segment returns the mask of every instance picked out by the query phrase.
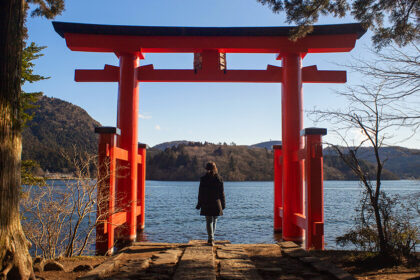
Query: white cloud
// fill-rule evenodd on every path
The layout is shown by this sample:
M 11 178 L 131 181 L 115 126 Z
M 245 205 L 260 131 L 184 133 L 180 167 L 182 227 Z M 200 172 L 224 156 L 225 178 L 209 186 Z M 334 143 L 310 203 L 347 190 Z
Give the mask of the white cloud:
M 161 130 L 161 129 L 160 125 L 155 125 L 155 130 Z
M 145 114 L 140 114 L 138 115 L 140 119 L 151 119 L 152 117 L 152 116 Z

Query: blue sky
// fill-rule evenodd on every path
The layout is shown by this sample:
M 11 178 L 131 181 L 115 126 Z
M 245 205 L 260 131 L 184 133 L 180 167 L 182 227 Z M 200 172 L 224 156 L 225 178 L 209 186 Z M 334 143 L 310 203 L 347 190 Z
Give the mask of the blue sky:
M 140 83 L 140 92 L 139 141 L 152 146 L 162 142 L 177 140 L 182 140 L 236 143 L 248 145 L 264 141 L 281 139 L 281 84 L 177 83 Z M 287 26 L 284 14 L 275 14 L 255 0 L 216 0 L 212 1 L 194 0 L 160 0 L 146 1 L 122 0 L 118 1 L 102 0 L 79 1 L 66 1 L 66 10 L 54 20 L 61 21 L 103 24 L 161 26 Z M 59 98 L 82 107 L 95 119 L 105 126 L 116 126 L 117 83 L 74 83 L 74 69 L 102 69 L 105 64 L 118 65 L 118 58 L 112 54 L 73 52 L 66 47 L 65 42 L 53 29 L 51 21 L 41 18 L 29 18 L 27 22 L 29 33 L 29 40 L 48 48 L 43 51 L 44 56 L 36 61 L 36 73 L 51 77 L 50 79 L 25 86 L 27 91 L 43 91 L 46 96 Z M 358 41 L 355 49 L 350 53 L 326 54 L 309 54 L 303 61 L 304 66 L 317 65 L 319 70 L 348 70 L 342 65 L 350 62 L 353 57 L 367 56 L 366 47 L 371 45 L 369 32 Z M 309 110 L 315 107 L 330 107 L 345 106 L 345 101 L 334 95 L 334 90 L 344 89 L 345 85 L 323 84 L 304 84 L 304 110 Z M 265 69 L 267 64 L 280 65 L 274 54 L 228 54 L 227 61 L 228 69 Z M 154 64 L 156 68 L 192 68 L 193 54 L 146 54 L 146 59 L 141 61 L 141 65 Z M 317 24 L 347 23 L 354 22 L 351 18 L 337 19 L 327 17 L 320 20 Z M 420 139 L 414 137 L 398 145 L 417 147 Z M 354 73 L 348 73 L 347 80 L 351 83 L 356 83 L 361 77 Z M 305 116 L 304 128 L 315 125 Z M 329 123 L 322 123 L 322 127 L 329 127 Z

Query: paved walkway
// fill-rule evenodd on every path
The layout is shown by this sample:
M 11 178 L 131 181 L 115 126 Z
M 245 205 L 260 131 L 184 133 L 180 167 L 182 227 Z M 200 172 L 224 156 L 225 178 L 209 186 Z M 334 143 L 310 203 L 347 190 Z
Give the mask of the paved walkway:
M 204 240 L 193 240 L 186 244 L 160 243 L 137 243 L 124 249 L 117 255 L 78 279 L 141 279 L 158 280 L 162 279 L 189 280 L 195 279 L 202 280 L 236 279 L 243 280 L 282 279 L 286 280 L 309 279 L 319 280 L 324 279 L 354 279 L 352 276 L 331 264 L 320 261 L 316 258 L 310 256 L 293 242 L 284 242 L 277 244 L 231 244 L 227 241 L 218 241 L 215 246 L 208 246 Z
M 192 280 L 196 279 L 203 280 L 216 280 L 216 276 L 215 263 L 213 249 L 211 246 L 206 246 L 203 241 L 190 241 L 189 244 L 190 246 L 185 249 L 184 253 L 179 261 L 178 265 L 173 278 L 175 280 Z

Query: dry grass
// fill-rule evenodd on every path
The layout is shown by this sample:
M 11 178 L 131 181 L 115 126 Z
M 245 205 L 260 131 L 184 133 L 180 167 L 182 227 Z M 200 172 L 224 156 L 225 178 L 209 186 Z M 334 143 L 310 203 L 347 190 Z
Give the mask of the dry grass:
M 399 263 L 389 257 L 382 257 L 374 253 L 369 252 L 351 251 L 327 250 L 325 251 L 313 251 L 311 254 L 323 260 L 331 262 L 352 274 L 359 279 L 420 279 L 420 254 L 410 259 L 406 259 Z

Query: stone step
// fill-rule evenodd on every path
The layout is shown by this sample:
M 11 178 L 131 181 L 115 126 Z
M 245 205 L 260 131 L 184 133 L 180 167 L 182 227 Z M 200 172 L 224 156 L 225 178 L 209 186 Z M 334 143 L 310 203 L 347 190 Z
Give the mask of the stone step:
M 189 247 L 186 248 L 179 262 L 173 278 L 175 280 L 191 280 L 195 279 L 200 280 L 216 280 L 216 271 L 214 262 L 213 247 L 208 245 L 206 241 L 198 240 L 191 240 L 189 243 Z
M 250 280 L 258 280 L 262 279 L 258 273 L 254 263 L 250 260 L 249 256 L 243 247 L 244 246 L 233 244 L 225 244 L 227 245 L 217 247 L 217 255 L 220 267 L 220 278 L 223 279 Z

